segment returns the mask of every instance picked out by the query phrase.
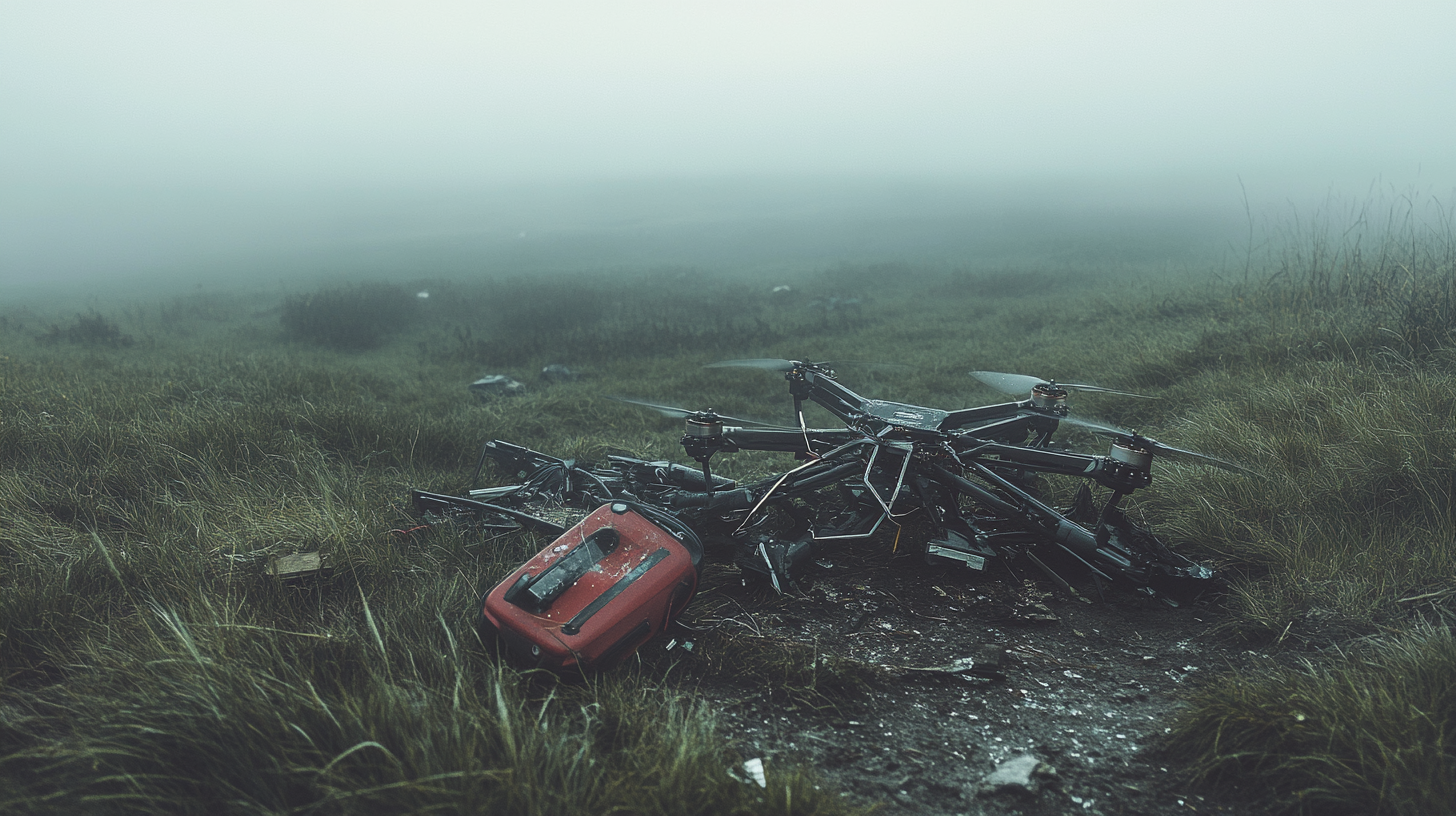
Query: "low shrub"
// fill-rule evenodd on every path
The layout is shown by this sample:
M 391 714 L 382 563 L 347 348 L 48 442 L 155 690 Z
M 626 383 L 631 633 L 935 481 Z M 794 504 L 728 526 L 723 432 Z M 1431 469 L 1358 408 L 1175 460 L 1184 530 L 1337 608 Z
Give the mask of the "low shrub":
M 292 339 L 346 351 L 366 350 L 380 346 L 388 337 L 414 322 L 418 313 L 417 298 L 398 286 L 374 283 L 323 290 L 310 294 L 291 297 L 284 302 L 280 321 L 286 336 Z
M 134 340 L 130 335 L 124 334 L 116 324 L 94 310 L 86 314 L 78 314 L 70 326 L 64 328 L 53 323 L 46 332 L 36 337 L 37 342 L 47 345 L 55 345 L 63 342 L 82 346 L 117 348 L 128 347 L 134 345 Z

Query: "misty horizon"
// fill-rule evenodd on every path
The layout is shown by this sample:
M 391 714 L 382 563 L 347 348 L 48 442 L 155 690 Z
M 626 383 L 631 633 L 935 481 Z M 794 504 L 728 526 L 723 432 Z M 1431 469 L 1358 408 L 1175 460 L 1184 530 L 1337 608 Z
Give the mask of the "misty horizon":
M 258 3 L 235 7 L 159 2 L 10 4 L 0 15 L 0 181 L 0 282 L 11 286 L 157 275 L 249 274 L 262 281 L 299 274 L 447 274 L 660 264 L 731 266 L 1049 258 L 1090 236 L 1147 235 L 1171 263 L 1218 251 L 1254 223 L 1345 216 L 1367 200 L 1432 199 L 1449 204 L 1456 185 L 1455 113 L 1449 85 L 1456 61 L 1447 41 L 1456 13 L 1448 4 L 1194 4 L 1038 2 L 1002 9 L 954 3 L 832 4 L 565 3 L 517 8 L 444 2 L 412 5 Z

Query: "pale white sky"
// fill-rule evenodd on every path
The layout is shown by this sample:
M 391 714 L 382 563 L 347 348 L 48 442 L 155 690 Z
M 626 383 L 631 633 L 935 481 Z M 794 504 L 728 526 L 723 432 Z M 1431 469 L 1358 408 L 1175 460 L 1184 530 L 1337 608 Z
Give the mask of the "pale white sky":
M 1278 199 L 1284 186 L 1362 187 L 1379 178 L 1451 189 L 1456 167 L 1456 4 L 1450 1 L 1168 2 L 1032 0 L 1017 2 L 361 2 L 196 2 L 5 0 L 0 3 L 0 215 L 0 239 L 26 242 L 67 218 L 78 195 L 124 210 L 164 209 L 170 189 L 267 196 L 298 189 L 369 189 L 650 177 L 831 176 L 1018 181 L 1113 179 L 1236 186 L 1239 177 Z

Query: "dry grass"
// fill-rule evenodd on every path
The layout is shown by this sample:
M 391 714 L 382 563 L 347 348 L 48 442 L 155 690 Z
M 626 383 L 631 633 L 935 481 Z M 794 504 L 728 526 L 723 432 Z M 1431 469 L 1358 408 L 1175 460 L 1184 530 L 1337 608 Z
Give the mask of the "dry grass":
M 502 668 L 465 623 L 475 595 L 541 543 L 526 535 L 487 540 L 449 528 L 408 535 L 407 489 L 463 490 L 482 440 L 500 437 L 562 455 L 598 458 L 607 450 L 676 459 L 674 424 L 607 399 L 615 394 L 774 420 L 788 418 L 782 381 L 758 371 L 702 370 L 712 359 L 765 356 L 909 364 L 910 369 L 841 366 L 844 381 L 868 396 L 950 407 L 1003 399 L 970 381 L 969 369 L 1002 370 L 1155 392 L 1156 402 L 1080 395 L 1078 412 L 1256 467 L 1256 479 L 1160 463 L 1156 483 L 1132 508 L 1177 548 L 1218 560 L 1232 577 L 1232 620 L 1251 637 L 1315 640 L 1333 631 L 1395 633 L 1379 648 L 1352 650 L 1298 672 L 1223 680 L 1192 701 L 1172 744 L 1204 779 L 1259 772 L 1295 803 L 1338 797 L 1396 814 L 1451 810 L 1449 701 L 1429 678 L 1451 677 L 1449 633 L 1415 626 L 1452 617 L 1456 481 L 1456 358 L 1447 346 L 1456 318 L 1445 297 L 1455 279 L 1449 233 L 1409 231 L 1346 249 L 1320 237 L 1237 284 L 1123 282 L 1099 290 L 1078 276 L 1043 275 L 1029 294 L 1018 275 L 862 267 L 803 282 L 801 303 L 663 274 L 643 278 L 638 312 L 590 313 L 595 290 L 515 281 L 432 287 L 431 314 L 367 351 L 346 354 L 286 340 L 277 310 L 250 296 L 136 305 L 110 327 L 139 338 L 131 347 L 37 342 L 34 329 L 56 318 L 17 311 L 0 316 L 0 777 L 9 812 L 468 811 L 511 813 L 844 813 L 845 804 L 798 769 L 771 767 L 769 789 L 746 786 L 727 775 L 736 753 L 719 738 L 713 716 L 650 671 L 572 687 Z M 715 649 L 793 702 L 826 706 L 860 695 L 875 679 L 802 646 L 724 637 Z M 269 555 L 322 551 L 334 566 L 327 576 L 287 585 L 262 574 Z M 529 384 L 526 397 L 477 404 L 463 390 L 489 363 Z M 584 362 L 588 378 L 548 387 L 534 377 L 543 364 Z M 723 456 L 724 473 L 774 470 L 777 458 Z M 515 335 L 471 307 L 503 308 L 520 299 Z M 876 297 L 833 314 L 822 304 L 869 293 Z M 557 331 L 572 309 L 586 314 L 573 331 Z M 1396 725 L 1426 736 L 1398 743 Z

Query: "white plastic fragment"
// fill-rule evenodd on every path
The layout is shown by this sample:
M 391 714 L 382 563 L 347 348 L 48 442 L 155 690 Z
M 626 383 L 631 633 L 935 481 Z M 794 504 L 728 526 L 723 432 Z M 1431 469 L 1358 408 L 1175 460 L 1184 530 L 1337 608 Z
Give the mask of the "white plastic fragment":
M 1034 755 L 1024 753 L 1012 757 L 1004 761 L 993 771 L 985 776 L 980 783 L 980 793 L 991 794 L 1010 790 L 1035 793 L 1041 788 L 1043 780 L 1055 777 L 1057 772 Z
M 496 374 L 483 376 L 468 386 L 469 391 L 481 401 L 488 401 L 495 397 L 514 396 L 525 392 L 525 385 L 505 375 Z
M 753 758 L 744 762 L 742 765 L 743 770 L 747 773 L 750 779 L 761 787 L 767 788 L 765 769 L 761 758 Z
M 964 657 L 952 661 L 948 664 L 928 667 L 905 667 L 905 671 L 910 672 L 943 674 L 960 674 L 972 671 L 976 668 L 976 660 L 972 657 Z

